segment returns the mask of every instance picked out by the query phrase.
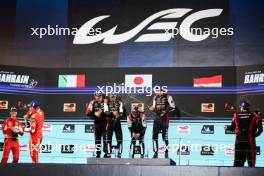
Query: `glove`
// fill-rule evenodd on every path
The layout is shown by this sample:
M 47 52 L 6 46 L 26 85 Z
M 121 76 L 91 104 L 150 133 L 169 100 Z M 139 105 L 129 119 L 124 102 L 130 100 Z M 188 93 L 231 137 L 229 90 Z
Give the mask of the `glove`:
M 101 108 L 100 111 L 99 109 L 96 113 L 95 111 L 95 115 L 96 117 L 100 117 L 102 112 Z
M 17 133 L 21 132 L 20 131 L 18 127 L 19 126 L 13 126 L 15 127 L 11 128 L 12 132 Z
M 140 135 L 139 133 L 133 133 L 132 135 L 134 139 L 137 139 L 135 140 L 139 139 Z
M 154 111 L 155 108 L 153 107 L 149 107 L 149 108 L 150 111 Z
M 113 114 L 115 117 L 116 118 L 120 117 L 120 115 L 118 111 L 113 111 Z

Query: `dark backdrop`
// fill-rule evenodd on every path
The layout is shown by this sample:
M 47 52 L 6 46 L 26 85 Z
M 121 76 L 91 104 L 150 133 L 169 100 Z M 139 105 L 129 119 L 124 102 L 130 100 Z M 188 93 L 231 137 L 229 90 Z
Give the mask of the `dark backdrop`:
M 0 13 L 0 64 L 39 67 L 148 67 L 173 67 L 219 66 L 250 65 L 264 63 L 263 54 L 264 49 L 263 44 L 263 14 L 264 2 L 261 0 L 250 1 L 252 0 L 205 0 L 201 1 L 191 0 L 182 0 L 178 1 L 172 0 L 101 0 L 97 1 L 85 0 L 41 0 L 37 1 L 31 0 L 27 1 L 19 0 L 1 0 Z M 96 44 L 80 46 L 72 44 L 72 37 L 60 36 L 44 37 L 42 40 L 35 36 L 31 36 L 31 27 L 47 27 L 47 25 L 65 27 L 75 27 L 79 28 L 85 22 L 95 17 L 103 15 L 111 15 L 111 17 L 104 21 L 102 25 L 105 31 L 115 25 L 118 25 L 117 33 L 121 33 L 131 29 L 147 17 L 157 12 L 172 8 L 191 8 L 195 11 L 211 8 L 222 8 L 224 11 L 220 16 L 204 20 L 194 24 L 194 27 L 229 27 L 234 28 L 234 36 L 220 37 L 216 39 L 207 39 L 201 42 L 189 42 L 179 37 L 168 42 L 154 43 L 136 43 L 128 42 L 118 45 L 108 45 Z
M 83 68 L 77 69 L 51 69 L 53 68 L 46 69 L 6 66 L 1 66 L 1 73 L 6 72 L 12 72 L 16 74 L 23 74 L 30 75 L 30 78 L 36 80 L 38 83 L 37 87 L 26 89 L 22 87 L 15 87 L 11 85 L 2 83 L 0 87 L 1 96 L 1 100 L 8 100 L 10 106 L 17 106 L 18 101 L 28 102 L 33 99 L 39 100 L 46 113 L 47 118 L 58 118 L 81 119 L 85 118 L 85 104 L 91 100 L 93 95 L 94 89 L 98 86 L 112 85 L 115 83 L 119 84 L 124 83 L 125 74 L 152 74 L 152 79 L 153 85 L 160 83 L 169 87 L 169 92 L 173 97 L 179 110 L 178 114 L 172 114 L 173 118 L 193 118 L 191 119 L 204 118 L 212 119 L 221 118 L 228 118 L 233 115 L 224 111 L 224 103 L 230 103 L 236 105 L 244 100 L 248 100 L 252 106 L 252 110 L 257 109 L 264 110 L 262 101 L 263 97 L 263 79 L 253 84 L 244 84 L 245 75 L 253 73 L 260 74 L 264 74 L 263 65 L 239 67 L 218 67 L 210 68 L 206 67 L 180 68 L 91 68 L 87 69 Z M 86 78 L 85 89 L 58 89 L 58 76 L 68 74 L 85 74 Z M 211 77 L 215 75 L 223 75 L 222 88 L 202 88 L 198 89 L 193 87 L 193 78 Z M 152 102 L 152 98 L 143 94 L 121 94 L 120 96 L 129 112 L 131 103 L 142 102 L 146 105 L 150 106 Z M 201 103 L 215 103 L 215 111 L 208 113 L 201 113 Z M 77 107 L 76 112 L 67 113 L 63 111 L 63 103 L 76 103 Z M 8 115 L 9 110 L 0 110 L 1 116 Z M 151 113 L 146 109 L 147 116 L 151 117 Z M 24 110 L 19 113 L 23 114 Z

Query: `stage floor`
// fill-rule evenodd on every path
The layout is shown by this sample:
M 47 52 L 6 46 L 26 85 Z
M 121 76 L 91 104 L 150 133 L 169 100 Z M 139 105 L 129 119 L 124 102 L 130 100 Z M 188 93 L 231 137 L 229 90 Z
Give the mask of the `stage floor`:
M 216 167 L 194 166 L 156 166 L 137 165 L 115 164 L 39 164 L 35 165 L 29 164 L 7 164 L 5 165 L 0 165 L 0 175 L 3 176 L 90 176 L 88 175 L 95 176 L 176 176 L 174 175 L 181 176 L 254 176 L 252 175 L 263 176 L 264 174 L 264 168 L 245 168 L 223 167 Z
M 176 165 L 175 161 L 174 161 L 171 159 L 159 159 L 145 158 L 141 159 L 137 158 L 132 159 L 130 158 L 121 158 L 123 159 L 115 158 L 87 158 L 87 164 L 92 165 L 97 165 L 95 164 L 102 165 L 129 165 L 146 166 L 167 166 Z

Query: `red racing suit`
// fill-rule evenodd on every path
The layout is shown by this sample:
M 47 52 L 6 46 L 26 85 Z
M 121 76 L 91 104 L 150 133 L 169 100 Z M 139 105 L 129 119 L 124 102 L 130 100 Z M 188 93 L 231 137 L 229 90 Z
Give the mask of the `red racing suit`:
M 42 143 L 42 128 L 44 123 L 45 115 L 44 117 L 44 112 L 40 109 L 31 115 L 30 122 L 30 135 L 29 148 L 30 154 L 32 161 L 32 163 L 38 163 L 38 156 L 40 144 Z
M 23 135 L 23 131 L 22 124 L 17 120 L 13 118 L 10 117 L 4 121 L 2 125 L 2 129 L 3 133 L 5 136 L 4 143 L 4 147 L 2 159 L 1 164 L 7 163 L 10 151 L 11 149 L 13 153 L 13 163 L 18 163 L 19 157 L 19 147 L 18 134 L 22 136 Z M 17 133 L 13 132 L 12 128 L 17 128 L 19 132 Z
M 234 166 L 239 167 L 243 167 L 246 160 L 248 161 L 248 166 L 251 167 L 255 167 L 256 157 L 256 142 L 255 138 L 261 134 L 263 130 L 262 125 L 262 120 L 256 113 L 246 112 L 242 112 L 240 113 L 235 113 L 232 122 L 231 126 L 227 126 L 227 130 L 235 131 L 236 135 L 235 149 L 235 153 Z

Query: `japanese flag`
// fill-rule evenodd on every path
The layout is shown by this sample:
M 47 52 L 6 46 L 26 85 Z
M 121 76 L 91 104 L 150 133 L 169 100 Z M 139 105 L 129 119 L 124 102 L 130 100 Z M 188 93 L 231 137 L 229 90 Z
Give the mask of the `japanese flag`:
M 125 86 L 128 87 L 152 87 L 152 75 L 150 74 L 128 74 L 126 75 L 125 76 Z

